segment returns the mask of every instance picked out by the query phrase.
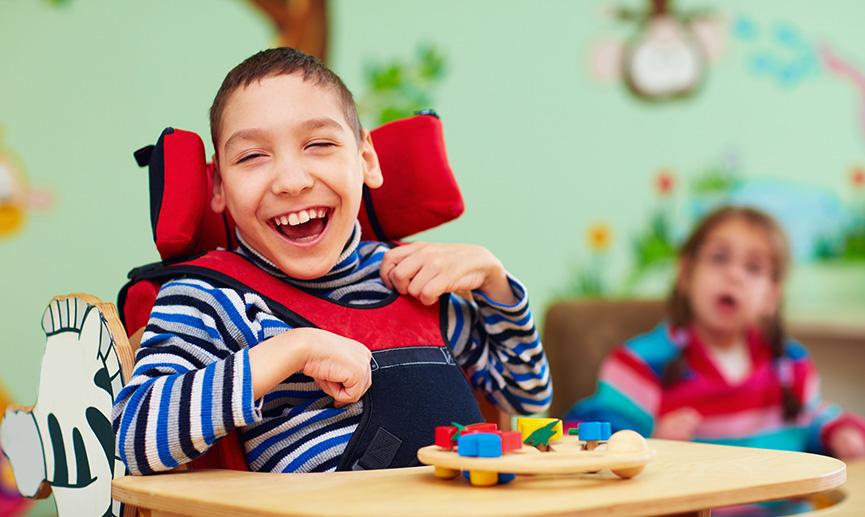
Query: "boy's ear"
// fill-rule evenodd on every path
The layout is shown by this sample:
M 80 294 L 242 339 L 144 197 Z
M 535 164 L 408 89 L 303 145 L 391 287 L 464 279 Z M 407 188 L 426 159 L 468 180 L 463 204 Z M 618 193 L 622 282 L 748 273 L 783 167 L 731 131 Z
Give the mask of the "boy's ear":
M 212 179 L 212 189 L 210 203 L 211 209 L 217 213 L 223 213 L 225 209 L 226 205 L 224 191 L 224 186 L 222 181 L 217 158 L 215 154 L 212 159 L 213 168 Z
M 364 129 L 362 131 L 360 146 L 360 153 L 363 164 L 364 172 L 364 183 L 370 188 L 379 188 L 383 183 L 383 178 L 378 157 L 372 142 L 371 135 L 368 130 Z

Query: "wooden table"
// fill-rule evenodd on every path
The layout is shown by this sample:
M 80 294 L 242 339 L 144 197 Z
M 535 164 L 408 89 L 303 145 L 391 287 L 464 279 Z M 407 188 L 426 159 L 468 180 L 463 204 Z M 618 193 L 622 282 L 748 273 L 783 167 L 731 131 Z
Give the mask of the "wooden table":
M 865 513 L 865 460 L 860 460 L 853 463 L 847 463 L 847 481 L 841 490 L 830 492 L 826 494 L 820 494 L 814 498 L 818 503 L 822 501 L 832 505 L 825 508 L 806 514 L 810 516 L 825 516 L 840 517 L 844 516 L 855 517 L 862 517 Z
M 429 517 L 548 515 L 653 515 L 686 512 L 701 512 L 714 507 L 809 494 L 839 487 L 845 480 L 845 464 L 834 458 L 809 454 L 658 440 L 649 440 L 650 445 L 658 454 L 639 477 L 622 481 L 607 473 L 579 476 L 551 476 L 519 477 L 509 485 L 484 488 L 471 487 L 465 480 L 446 481 L 434 478 L 431 467 L 373 471 L 289 475 L 224 471 L 201 471 L 141 477 L 128 476 L 114 481 L 113 491 L 115 499 L 152 511 L 152 517 L 178 515 L 218 516 L 273 515 L 326 516 L 394 516 Z

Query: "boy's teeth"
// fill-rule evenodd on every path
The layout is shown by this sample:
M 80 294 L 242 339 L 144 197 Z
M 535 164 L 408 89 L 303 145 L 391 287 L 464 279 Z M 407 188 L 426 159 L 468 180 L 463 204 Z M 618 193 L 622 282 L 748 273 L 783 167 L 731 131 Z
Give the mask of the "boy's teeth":
M 286 215 L 274 217 L 274 222 L 278 225 L 287 225 L 296 226 L 300 224 L 303 224 L 313 219 L 324 218 L 327 212 L 327 208 L 315 209 L 302 210 Z

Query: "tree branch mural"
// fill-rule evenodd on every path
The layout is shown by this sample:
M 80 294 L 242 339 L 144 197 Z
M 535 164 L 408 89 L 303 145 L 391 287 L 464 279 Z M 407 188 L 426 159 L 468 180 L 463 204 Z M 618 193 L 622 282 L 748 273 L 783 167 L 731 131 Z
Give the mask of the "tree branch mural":
M 326 61 L 327 43 L 327 0 L 250 0 L 250 3 L 256 7 L 271 20 L 278 33 L 278 45 L 295 48 Z
M 865 74 L 849 61 L 840 57 L 837 53 L 828 43 L 824 43 L 819 50 L 823 63 L 829 72 L 841 78 L 846 78 L 851 82 L 853 87 L 862 99 L 860 114 L 861 119 L 860 124 L 864 135 L 865 133 Z

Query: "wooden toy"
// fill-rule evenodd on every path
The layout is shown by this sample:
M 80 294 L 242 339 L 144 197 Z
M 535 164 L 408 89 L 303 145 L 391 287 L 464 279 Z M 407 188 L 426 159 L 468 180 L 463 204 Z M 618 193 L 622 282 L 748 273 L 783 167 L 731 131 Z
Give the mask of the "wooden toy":
M 555 432 L 549 438 L 550 442 L 561 439 L 563 435 L 563 425 L 561 419 L 551 418 L 519 417 L 518 416 L 516 424 L 517 430 L 522 433 L 523 440 L 526 440 L 533 432 L 554 422 L 553 428 Z
M 33 498 L 42 498 L 53 492 L 59 516 L 81 515 L 116 516 L 124 514 L 124 506 L 111 498 L 111 481 L 125 474 L 125 467 L 119 458 L 111 423 L 112 404 L 129 372 L 121 366 L 132 364 L 132 356 L 126 336 L 113 305 L 101 303 L 97 298 L 87 295 L 71 295 L 53 298 L 44 313 L 42 323 L 46 338 L 37 402 L 33 407 L 11 407 L 7 409 L 0 430 L 4 453 L 8 456 L 20 494 Z
M 435 466 L 435 476 L 446 479 L 456 478 L 462 470 L 473 486 L 488 486 L 508 482 L 517 474 L 585 474 L 610 469 L 616 476 L 625 479 L 638 475 L 655 454 L 642 436 L 633 431 L 625 430 L 610 434 L 609 424 L 604 422 L 586 422 L 579 424 L 580 435 L 561 435 L 562 422 L 557 419 L 519 419 L 517 424 L 524 443 L 519 449 L 504 443 L 516 436 L 517 432 L 473 432 L 458 435 L 455 451 L 452 442 L 444 446 L 432 445 L 419 449 L 418 454 L 419 462 Z
M 475 433 L 460 436 L 458 440 L 458 456 L 463 457 L 492 458 L 498 458 L 502 456 L 502 438 L 496 434 L 487 432 L 473 432 Z M 472 485 L 479 486 L 490 486 L 498 483 L 498 472 L 492 471 L 486 471 L 472 470 L 469 474 L 469 478 Z
M 580 422 L 577 434 L 585 443 L 585 450 L 593 450 L 597 448 L 601 442 L 607 441 L 611 435 L 611 425 L 607 422 Z
M 536 429 L 526 438 L 524 438 L 524 443 L 535 447 L 542 452 L 548 452 L 550 449 L 550 442 L 556 434 L 561 434 L 561 430 L 556 428 L 561 425 L 554 421 Z
M 435 428 L 435 445 L 443 450 L 452 451 L 457 442 L 463 444 L 458 454 L 465 457 L 499 457 L 503 454 L 520 449 L 522 445 L 522 434 L 517 431 L 498 431 L 496 423 L 480 423 L 464 426 L 454 421 L 450 426 L 439 426 Z M 464 474 L 467 479 L 474 479 L 473 484 L 486 485 L 509 482 L 514 476 L 510 474 L 503 474 L 479 473 L 472 475 L 467 470 Z M 437 478 L 451 479 L 459 475 L 459 470 L 436 466 L 434 473 Z

